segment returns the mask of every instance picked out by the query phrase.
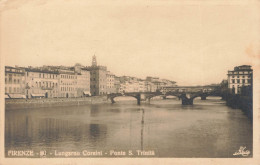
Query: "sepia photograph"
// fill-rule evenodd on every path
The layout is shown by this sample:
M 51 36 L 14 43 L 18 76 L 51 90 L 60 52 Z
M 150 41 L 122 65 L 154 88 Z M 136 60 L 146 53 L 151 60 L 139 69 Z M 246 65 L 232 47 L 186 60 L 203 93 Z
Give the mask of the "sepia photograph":
M 214 0 L 210 1 L 194 0 L 152 0 L 146 1 L 86 0 L 3 0 L 0 3 L 0 82 L 1 136 L 0 165 L 23 164 L 48 164 L 63 165 L 92 164 L 228 164 L 232 163 L 259 165 L 260 127 L 259 117 L 260 33 L 260 0 Z

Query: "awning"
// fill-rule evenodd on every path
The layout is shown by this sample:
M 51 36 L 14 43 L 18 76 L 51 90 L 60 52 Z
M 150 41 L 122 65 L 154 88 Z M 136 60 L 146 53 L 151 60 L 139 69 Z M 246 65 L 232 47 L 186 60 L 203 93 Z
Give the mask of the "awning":
M 91 93 L 88 91 L 84 91 L 83 93 L 84 95 L 88 95 L 91 96 Z
M 9 94 L 10 98 L 26 98 L 26 96 L 21 94 Z
M 5 98 L 10 98 L 8 94 L 5 94 Z
M 31 94 L 32 97 L 45 97 L 45 94 Z

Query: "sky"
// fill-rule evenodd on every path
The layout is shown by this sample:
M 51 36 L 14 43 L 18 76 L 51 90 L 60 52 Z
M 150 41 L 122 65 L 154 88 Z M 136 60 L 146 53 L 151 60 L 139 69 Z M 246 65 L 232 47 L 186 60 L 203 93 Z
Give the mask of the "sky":
M 147 76 L 153 76 L 173 80 L 179 85 L 202 85 L 214 83 L 218 83 L 227 78 L 227 71 L 239 65 L 255 65 L 260 58 L 259 33 L 260 26 L 259 1 L 221 1 L 217 3 L 197 1 L 171 1 L 167 0 L 159 1 L 123 1 L 111 0 L 107 1 L 73 0 L 14 0 L 5 2 L 1 9 L 0 26 L 0 53 L 4 57 L 5 65 L 12 66 L 29 66 L 58 65 L 73 66 L 76 62 L 86 66 L 91 65 L 92 55 L 96 55 L 98 65 L 104 65 L 113 73 L 118 76 L 128 75 L 143 78 Z

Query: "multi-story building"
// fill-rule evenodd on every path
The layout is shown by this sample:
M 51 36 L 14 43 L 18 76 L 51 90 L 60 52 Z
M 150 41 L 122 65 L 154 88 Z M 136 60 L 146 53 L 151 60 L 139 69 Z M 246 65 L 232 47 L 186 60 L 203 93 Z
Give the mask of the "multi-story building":
M 107 80 L 106 78 L 107 86 L 107 94 L 114 93 L 116 93 L 115 82 L 115 75 L 113 74 L 109 71 L 107 71 Z
M 5 90 L 8 97 L 15 94 L 17 98 L 17 94 L 24 95 L 24 97 L 31 98 L 44 97 L 48 98 L 61 97 L 80 97 L 89 96 L 104 95 L 112 93 L 135 92 L 154 92 L 160 90 L 164 87 L 170 87 L 175 85 L 175 82 L 173 81 L 162 79 L 162 80 L 157 77 L 148 77 L 144 80 L 135 77 L 125 76 L 118 77 L 109 71 L 107 69 L 105 66 L 98 66 L 97 63 L 96 56 L 92 56 L 92 65 L 89 67 L 85 67 L 80 64 L 76 64 L 74 67 L 58 66 L 53 66 L 31 67 L 26 68 L 10 67 L 6 67 L 6 79 L 5 77 L 6 86 Z
M 230 91 L 231 92 L 235 94 L 236 94 L 240 93 L 241 89 L 241 87 L 246 86 L 252 86 L 252 84 L 253 70 L 252 70 L 250 65 L 240 65 L 242 66 L 238 66 L 234 67 L 234 70 L 230 71 L 228 71 L 228 87 Z
M 147 92 L 156 92 L 157 86 L 153 83 L 149 81 L 145 81 L 145 88 Z
M 116 93 L 120 93 L 120 77 L 115 76 L 114 80 L 115 92 Z
M 132 82 L 128 81 L 124 81 L 126 82 L 121 83 L 121 87 L 122 85 L 121 89 L 121 93 L 124 93 L 127 92 L 125 93 L 134 92 L 134 84 L 133 86 Z
M 133 77 L 123 76 L 124 77 L 119 77 L 118 79 L 122 80 L 118 82 L 120 82 L 119 93 L 126 92 L 143 92 L 147 91 L 146 86 L 146 82 L 144 80 Z
M 6 78 L 5 76 L 6 92 L 6 98 L 39 98 L 43 97 L 47 98 L 62 97 L 75 97 L 90 96 L 90 72 L 85 68 L 81 66 L 79 74 L 77 69 L 78 65 L 74 67 L 56 66 L 29 67 L 28 68 L 10 67 L 6 66 L 5 72 Z
M 138 81 L 138 91 L 141 92 L 147 92 L 146 86 L 146 82 L 144 80 L 140 79 Z
M 52 71 L 39 68 L 35 68 L 29 67 L 30 68 L 25 68 L 25 94 L 27 98 L 43 97 L 50 98 L 58 97 L 59 95 L 59 73 L 56 71 Z
M 59 97 L 67 97 L 65 98 L 72 97 L 77 97 L 77 75 L 73 70 L 69 70 L 69 69 L 67 70 L 60 70 L 59 73 Z
M 164 86 L 165 83 L 160 80 L 159 77 L 146 77 L 146 81 L 151 83 L 148 84 L 153 84 L 153 89 L 155 86 L 155 91 L 157 91 L 161 90 L 162 86 Z
M 146 81 L 147 89 L 154 92 L 157 91 L 163 91 L 161 90 L 165 91 L 165 89 L 169 90 L 171 88 L 175 86 L 176 86 L 176 82 L 174 81 L 169 80 L 165 79 L 161 79 L 157 77 L 146 77 Z
M 5 90 L 6 98 L 25 98 L 25 70 L 24 68 L 14 67 L 6 66 L 5 69 Z
M 90 87 L 91 95 L 95 96 L 98 95 L 103 95 L 107 94 L 107 68 L 104 66 L 97 66 L 96 56 L 94 55 L 92 59 L 92 66 L 86 68 L 90 71 Z
M 77 83 L 76 87 L 77 91 L 77 97 L 91 96 L 90 89 L 90 72 L 84 68 L 81 68 L 77 76 Z

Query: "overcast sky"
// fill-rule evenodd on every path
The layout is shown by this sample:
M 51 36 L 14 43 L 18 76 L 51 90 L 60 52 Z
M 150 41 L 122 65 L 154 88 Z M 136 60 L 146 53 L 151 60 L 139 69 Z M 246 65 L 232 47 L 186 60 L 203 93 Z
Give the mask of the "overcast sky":
M 106 65 L 110 71 L 119 76 L 126 75 L 143 78 L 147 76 L 156 76 L 177 81 L 178 85 L 200 85 L 220 82 L 227 77 L 227 70 L 232 70 L 234 66 L 246 64 L 254 65 L 254 54 L 259 53 L 259 5 L 253 5 L 255 1 L 244 3 L 229 3 L 208 4 L 195 1 L 184 3 L 177 1 L 148 1 L 138 2 L 130 1 L 121 5 L 118 1 L 110 1 L 105 3 L 101 1 L 65 0 L 54 0 L 50 1 L 36 0 L 21 0 L 6 3 L 1 13 L 1 25 L 0 36 L 1 46 L 0 52 L 5 58 L 5 64 L 11 66 L 17 65 L 22 66 L 63 65 L 71 66 L 77 63 L 84 65 L 91 65 L 91 57 L 96 53 L 98 65 Z

